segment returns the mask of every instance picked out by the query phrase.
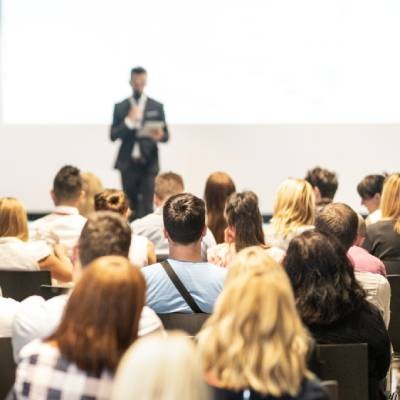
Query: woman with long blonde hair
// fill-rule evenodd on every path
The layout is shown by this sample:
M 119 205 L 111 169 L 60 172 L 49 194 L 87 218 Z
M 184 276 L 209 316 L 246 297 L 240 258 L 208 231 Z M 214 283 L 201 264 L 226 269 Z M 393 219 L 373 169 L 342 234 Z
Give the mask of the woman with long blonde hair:
M 381 259 L 385 265 L 388 274 L 396 274 L 400 273 L 400 173 L 395 173 L 386 178 L 384 183 L 380 205 L 382 214 L 381 220 L 367 227 L 366 235 L 363 247 L 368 250 L 371 254 Z
M 305 230 L 313 228 L 315 213 L 315 195 L 311 185 L 303 179 L 288 178 L 279 185 L 276 193 L 273 212 L 273 217 L 270 224 L 264 231 L 266 242 L 271 245 L 279 247 L 286 250 L 289 243 L 292 238 Z
M 293 294 L 290 283 L 282 267 L 257 247 L 250 247 L 240 252 L 233 261 L 228 274 L 225 288 L 218 300 L 213 313 L 198 336 L 199 346 L 202 358 L 204 372 L 208 382 L 215 390 L 215 400 L 223 400 L 250 398 L 265 399 L 282 399 L 289 395 L 294 399 L 306 399 L 312 394 L 314 400 L 329 399 L 306 365 L 309 339 L 306 331 L 297 313 Z

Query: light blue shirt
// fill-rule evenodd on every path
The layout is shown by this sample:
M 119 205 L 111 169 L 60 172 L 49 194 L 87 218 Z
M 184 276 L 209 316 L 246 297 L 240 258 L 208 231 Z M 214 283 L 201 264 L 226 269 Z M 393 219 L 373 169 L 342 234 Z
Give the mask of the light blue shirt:
M 171 266 L 187 290 L 191 295 L 201 310 L 206 313 L 212 313 L 215 302 L 223 287 L 227 271 L 226 269 L 206 262 L 187 262 L 168 259 Z M 147 283 L 147 305 L 158 313 L 173 313 L 177 312 L 186 313 L 192 313 L 192 310 L 175 287 L 160 263 L 141 268 Z

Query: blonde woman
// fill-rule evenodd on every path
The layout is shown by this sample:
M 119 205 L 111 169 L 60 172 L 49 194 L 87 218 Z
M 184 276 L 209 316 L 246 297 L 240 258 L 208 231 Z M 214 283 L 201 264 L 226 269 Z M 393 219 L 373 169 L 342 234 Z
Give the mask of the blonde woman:
M 83 216 L 87 218 L 89 215 L 95 211 L 94 206 L 94 196 L 103 190 L 103 185 L 100 179 L 94 174 L 90 172 L 81 172 L 82 184 L 82 188 L 84 192 L 84 196 L 82 200 L 78 205 L 79 213 Z
M 116 376 L 111 400 L 150 400 L 175 400 L 179 399 L 196 400 L 210 400 L 209 391 L 204 381 L 198 356 L 193 343 L 186 337 L 176 333 L 168 336 L 151 336 L 139 340 L 127 351 L 120 364 Z
M 239 253 L 232 263 L 225 288 L 218 300 L 213 313 L 198 336 L 204 372 L 208 382 L 215 390 L 215 399 L 233 400 L 248 398 L 273 400 L 290 398 L 300 400 L 310 399 L 317 400 L 327 400 L 328 396 L 306 367 L 306 356 L 308 349 L 308 336 L 297 313 L 291 286 L 283 269 L 278 265 L 259 248 L 251 247 Z
M 63 282 L 67 282 L 72 280 L 73 266 L 67 255 L 66 250 L 62 245 L 56 244 L 52 250 L 44 241 L 36 241 L 28 242 L 29 236 L 26 210 L 21 202 L 14 198 L 0 198 L 0 269 L 13 270 L 32 270 L 32 271 L 44 269 L 50 270 L 53 278 Z
M 396 274 L 400 273 L 400 173 L 395 173 L 386 178 L 383 188 L 380 206 L 382 213 L 382 220 L 368 226 L 366 231 L 366 235 L 363 247 L 373 255 L 382 260 L 385 265 L 388 274 Z
M 313 228 L 315 213 L 315 197 L 313 189 L 307 181 L 300 179 L 289 178 L 280 184 L 276 193 L 273 214 L 271 222 L 264 231 L 266 242 L 272 246 L 279 247 L 286 251 L 289 243 L 292 238 L 305 230 Z

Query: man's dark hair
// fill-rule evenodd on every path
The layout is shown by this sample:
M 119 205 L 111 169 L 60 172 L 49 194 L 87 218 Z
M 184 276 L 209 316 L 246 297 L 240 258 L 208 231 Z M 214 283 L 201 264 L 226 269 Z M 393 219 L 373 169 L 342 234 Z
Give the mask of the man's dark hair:
M 132 232 L 130 227 L 126 220 L 120 215 L 111 211 L 99 211 L 90 215 L 81 233 L 78 244 L 79 248 L 79 256 L 82 266 L 86 266 L 95 259 L 102 256 L 116 255 L 128 257 L 131 241 Z
M 346 251 L 352 246 L 357 236 L 358 226 L 358 217 L 356 212 L 352 208 L 345 204 L 341 203 L 331 203 L 322 208 L 317 214 L 315 222 L 315 228 L 319 231 L 336 237 L 344 247 Z
M 185 245 L 196 242 L 201 238 L 205 225 L 205 204 L 203 200 L 189 193 L 182 193 L 170 197 L 163 206 L 163 216 L 164 226 L 170 238 L 174 242 Z
M 373 197 L 377 193 L 381 194 L 382 192 L 385 176 L 381 174 L 375 175 L 368 175 L 363 178 L 361 182 L 357 185 L 357 189 L 358 193 L 362 199 L 369 199 Z
M 147 73 L 146 69 L 140 66 L 138 66 L 131 69 L 131 76 L 133 75 L 146 74 L 147 74 Z
M 336 173 L 322 168 L 318 166 L 308 171 L 305 180 L 309 182 L 313 187 L 317 187 L 319 190 L 322 198 L 333 199 L 337 190 L 338 186 L 338 181 Z
M 68 165 L 66 165 L 59 170 L 54 179 L 53 184 L 53 190 L 56 201 L 59 203 L 63 201 L 73 201 L 78 199 L 81 193 L 83 184 L 80 172 L 78 168 Z

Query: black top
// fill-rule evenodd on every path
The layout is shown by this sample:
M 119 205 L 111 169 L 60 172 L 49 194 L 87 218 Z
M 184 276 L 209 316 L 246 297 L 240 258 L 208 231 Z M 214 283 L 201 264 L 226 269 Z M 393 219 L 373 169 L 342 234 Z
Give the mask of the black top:
M 400 274 L 400 235 L 394 231 L 394 220 L 382 220 L 370 225 L 367 227 L 365 240 L 363 246 L 368 252 L 382 260 L 385 265 L 388 274 Z
M 213 388 L 213 400 L 329 400 L 329 396 L 318 381 L 305 379 L 302 384 L 302 387 L 300 392 L 297 396 L 293 397 L 289 395 L 285 395 L 280 397 L 276 397 L 269 395 L 265 396 L 251 390 L 240 391 L 238 392 L 232 390 Z

